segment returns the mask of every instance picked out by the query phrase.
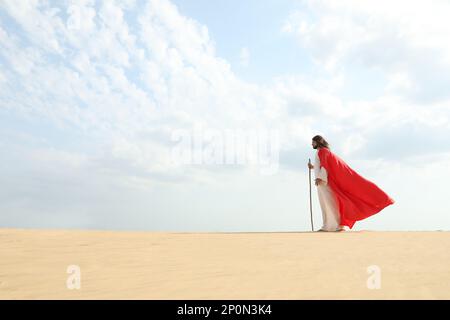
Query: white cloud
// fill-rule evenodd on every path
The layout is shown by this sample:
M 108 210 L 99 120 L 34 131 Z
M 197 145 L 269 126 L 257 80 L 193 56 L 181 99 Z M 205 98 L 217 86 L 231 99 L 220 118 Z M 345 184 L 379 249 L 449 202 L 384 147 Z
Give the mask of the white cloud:
M 239 58 L 240 56 L 240 64 L 245 67 L 247 67 L 249 64 L 250 56 L 250 52 L 248 48 L 247 47 L 243 47 L 242 49 L 241 47 Z
M 320 1 L 304 1 L 306 10 L 292 12 L 282 28 L 282 32 L 294 34 L 302 47 L 310 53 L 318 68 L 328 72 L 330 79 L 343 75 L 342 80 L 332 93 L 337 100 L 342 100 L 342 107 L 338 112 L 346 116 L 341 125 L 348 124 L 348 133 L 354 132 L 370 145 L 371 140 L 376 132 L 386 132 L 385 128 L 399 128 L 397 132 L 408 131 L 410 125 L 423 128 L 422 132 L 431 136 L 448 132 L 448 114 L 450 110 L 450 93 L 447 89 L 450 85 L 450 66 L 448 62 L 450 47 L 447 40 L 450 36 L 450 28 L 447 17 L 450 12 L 450 3 L 443 1 L 354 1 L 350 0 L 338 1 L 318 0 Z M 371 79 L 366 77 L 368 70 L 378 70 L 384 77 L 384 90 L 375 99 L 371 98 L 363 99 L 339 98 L 342 89 L 357 91 L 360 88 L 351 86 L 365 81 L 365 86 L 371 86 Z M 395 154 L 397 149 L 393 146 L 391 151 Z
M 56 197 L 67 191 L 72 205 L 92 195 L 102 200 L 113 198 L 113 204 L 86 203 L 84 221 L 89 224 L 93 208 L 114 213 L 118 222 L 128 199 L 133 199 L 133 208 L 143 214 L 154 201 L 159 211 L 167 214 L 164 222 L 170 225 L 170 210 L 184 211 L 183 205 L 167 199 L 178 194 L 188 195 L 191 189 L 199 193 L 190 195 L 199 202 L 206 190 L 198 186 L 213 186 L 222 196 L 233 192 L 237 180 L 244 189 L 247 182 L 255 187 L 261 184 L 249 171 L 215 167 L 174 167 L 171 163 L 171 133 L 176 129 L 191 129 L 196 123 L 213 129 L 254 128 L 279 129 L 281 134 L 281 177 L 294 188 L 299 174 L 285 169 L 299 170 L 310 154 L 309 144 L 312 136 L 318 133 L 330 138 L 338 151 L 359 161 L 368 161 L 367 167 L 376 169 L 390 162 L 394 163 L 397 157 L 445 152 L 449 147 L 442 138 L 429 148 L 414 148 L 414 141 L 422 142 L 422 136 L 429 132 L 444 136 L 449 130 L 447 92 L 438 90 L 436 100 L 429 96 L 437 80 L 447 83 L 447 75 L 434 76 L 434 72 L 448 70 L 448 45 L 442 41 L 448 35 L 442 12 L 448 9 L 445 3 L 437 2 L 436 10 L 414 4 L 409 14 L 423 10 L 428 20 L 402 16 L 400 8 L 357 2 L 308 1 L 311 15 L 295 12 L 290 17 L 282 30 L 295 34 L 317 63 L 318 74 L 276 77 L 270 85 L 261 86 L 243 81 L 232 70 L 230 63 L 218 56 L 206 26 L 180 13 L 175 5 L 165 0 L 153 0 L 145 3 L 131 1 L 94 3 L 90 1 L 51 4 L 29 1 L 3 1 L 2 10 L 15 23 L 0 22 L 0 55 L 6 66 L 0 72 L 0 112 L 5 122 L 20 123 L 12 134 L 0 141 L 9 153 L 1 162 L 17 167 L 13 174 L 26 173 L 21 178 L 30 178 L 26 188 L 19 183 L 15 187 L 19 196 L 40 186 L 39 181 L 45 177 L 45 187 Z M 380 69 L 386 74 L 386 91 L 376 99 L 343 99 L 340 95 L 350 77 L 346 71 L 351 64 Z M 403 149 L 383 142 L 390 140 L 400 144 L 415 125 L 419 126 Z M 241 64 L 248 65 L 251 54 L 247 48 L 241 48 Z M 54 207 L 41 205 L 54 213 L 65 207 L 63 200 Z M 29 192 L 26 199 L 38 200 L 42 193 Z M 136 216 L 135 224 L 152 222 Z M 65 185 L 68 180 L 80 187 L 74 189 Z M 422 26 L 434 35 L 427 38 Z M 267 197 L 267 208 L 276 204 Z M 16 210 L 26 203 L 14 202 Z M 437 20 L 426 25 L 434 14 Z M 290 200 L 299 196 L 292 191 Z M 10 173 L 10 182 L 14 183 L 14 175 Z M 274 177 L 271 183 L 281 185 Z M 160 187 L 167 193 L 157 193 Z M 3 188 L 5 204 L 8 198 Z
M 393 74 L 401 74 L 404 79 L 408 79 L 408 85 L 403 87 L 412 101 L 419 100 L 428 103 L 450 98 L 449 92 L 431 79 L 435 79 L 446 86 L 450 85 L 450 77 L 445 76 L 450 72 L 450 46 L 447 40 L 450 35 L 450 28 L 447 17 L 450 12 L 450 3 L 438 0 L 430 1 L 355 1 L 351 0 L 337 1 L 319 0 L 321 1 L 305 1 L 309 11 L 294 11 L 285 23 L 283 31 L 297 35 L 300 43 L 308 49 L 317 63 L 322 64 L 331 72 L 348 69 L 352 64 L 382 70 L 388 78 Z

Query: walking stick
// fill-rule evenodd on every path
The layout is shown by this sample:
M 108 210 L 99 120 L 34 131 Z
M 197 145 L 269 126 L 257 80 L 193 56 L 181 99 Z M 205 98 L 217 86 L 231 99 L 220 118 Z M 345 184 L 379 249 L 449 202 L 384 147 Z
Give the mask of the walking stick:
M 311 170 L 308 165 L 309 173 L 309 189 L 310 207 L 310 211 L 311 223 L 312 231 L 314 232 L 313 220 L 312 205 L 312 201 L 311 184 Z M 309 157 L 309 161 L 308 163 L 309 165 L 311 164 L 311 160 Z

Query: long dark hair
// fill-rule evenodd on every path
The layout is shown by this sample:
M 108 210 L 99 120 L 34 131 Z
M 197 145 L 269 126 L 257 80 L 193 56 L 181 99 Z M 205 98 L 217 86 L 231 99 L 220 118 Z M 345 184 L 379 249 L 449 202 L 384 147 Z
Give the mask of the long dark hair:
M 331 149 L 329 148 L 329 144 L 321 135 L 317 135 L 313 137 L 312 140 L 316 142 L 318 146 L 318 148 L 324 148 Z

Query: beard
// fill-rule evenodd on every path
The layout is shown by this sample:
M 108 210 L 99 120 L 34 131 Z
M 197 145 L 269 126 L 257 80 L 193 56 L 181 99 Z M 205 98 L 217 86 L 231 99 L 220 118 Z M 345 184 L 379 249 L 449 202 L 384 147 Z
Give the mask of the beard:
M 316 145 L 317 146 L 313 146 L 313 149 L 317 149 L 318 146 Z

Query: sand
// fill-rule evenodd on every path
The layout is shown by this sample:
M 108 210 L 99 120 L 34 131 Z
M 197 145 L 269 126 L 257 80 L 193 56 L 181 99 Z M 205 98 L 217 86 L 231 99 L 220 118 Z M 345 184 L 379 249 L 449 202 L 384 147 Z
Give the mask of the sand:
M 184 233 L 6 229 L 0 229 L 0 299 L 450 299 L 450 232 L 394 232 L 354 231 L 343 233 L 284 232 L 238 233 Z M 69 289 L 66 280 L 74 275 L 66 272 L 72 264 L 80 267 L 79 279 L 80 289 Z

